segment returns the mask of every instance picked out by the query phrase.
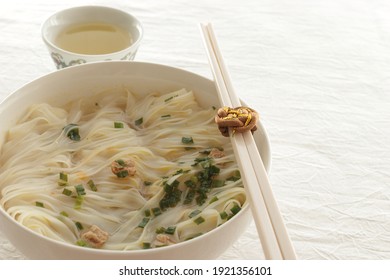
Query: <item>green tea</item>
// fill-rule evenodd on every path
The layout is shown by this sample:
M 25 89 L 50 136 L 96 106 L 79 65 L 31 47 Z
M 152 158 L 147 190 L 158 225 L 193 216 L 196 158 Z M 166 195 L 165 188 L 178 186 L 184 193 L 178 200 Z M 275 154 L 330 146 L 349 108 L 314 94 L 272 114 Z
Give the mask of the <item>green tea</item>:
M 63 30 L 57 37 L 55 42 L 57 46 L 67 51 L 75 53 L 91 55 L 107 54 L 120 51 L 130 46 L 132 42 L 132 38 L 130 33 L 124 29 L 118 26 L 105 23 L 95 22 L 93 23 L 84 23 L 70 26 Z

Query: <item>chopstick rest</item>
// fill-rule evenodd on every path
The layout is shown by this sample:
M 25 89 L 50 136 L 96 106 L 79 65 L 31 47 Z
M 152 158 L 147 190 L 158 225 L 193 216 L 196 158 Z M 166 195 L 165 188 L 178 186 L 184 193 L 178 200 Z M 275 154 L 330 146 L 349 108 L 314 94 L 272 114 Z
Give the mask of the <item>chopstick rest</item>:
M 259 114 L 254 110 L 248 107 L 244 107 L 242 106 L 233 108 L 226 106 L 221 108 L 217 111 L 217 115 L 215 117 L 215 121 L 220 131 L 223 136 L 228 137 L 229 135 L 229 127 L 233 134 L 237 132 L 242 133 L 247 131 L 251 131 L 252 133 L 257 130 L 257 123 L 259 118 Z

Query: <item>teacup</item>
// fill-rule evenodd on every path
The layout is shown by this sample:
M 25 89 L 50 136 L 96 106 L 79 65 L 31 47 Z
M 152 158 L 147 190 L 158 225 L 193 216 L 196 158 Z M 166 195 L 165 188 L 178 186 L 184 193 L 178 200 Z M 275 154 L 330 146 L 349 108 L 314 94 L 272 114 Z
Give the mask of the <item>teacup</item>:
M 109 7 L 99 6 L 81 6 L 71 8 L 57 12 L 43 22 L 41 29 L 43 39 L 58 70 L 59 69 L 74 65 L 97 61 L 118 60 L 133 60 L 138 49 L 143 36 L 143 28 L 139 20 L 132 15 L 124 11 Z

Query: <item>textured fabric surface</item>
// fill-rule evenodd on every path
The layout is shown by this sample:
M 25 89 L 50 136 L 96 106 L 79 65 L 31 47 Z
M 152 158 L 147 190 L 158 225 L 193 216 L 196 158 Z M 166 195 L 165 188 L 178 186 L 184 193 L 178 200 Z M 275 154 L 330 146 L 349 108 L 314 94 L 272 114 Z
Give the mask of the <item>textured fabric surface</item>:
M 237 93 L 252 107 L 258 110 L 269 135 L 272 149 L 272 165 L 270 179 L 273 190 L 299 259 L 390 259 L 390 2 L 385 0 L 337 0 L 323 1 L 301 0 L 215 0 L 182 1 L 178 0 L 108 1 L 91 1 L 75 0 L 59 1 L 41 0 L 27 1 L 13 0 L 0 7 L 0 100 L 24 84 L 55 69 L 41 38 L 40 25 L 46 16 L 60 9 L 85 4 L 101 4 L 123 9 L 140 18 L 145 28 L 145 36 L 135 60 L 161 63 L 185 69 L 212 78 L 197 24 L 206 21 L 212 22 Z M 264 257 L 253 222 L 246 232 L 220 259 L 263 259 Z M 0 259 L 20 259 L 25 258 L 7 240 L 0 230 Z

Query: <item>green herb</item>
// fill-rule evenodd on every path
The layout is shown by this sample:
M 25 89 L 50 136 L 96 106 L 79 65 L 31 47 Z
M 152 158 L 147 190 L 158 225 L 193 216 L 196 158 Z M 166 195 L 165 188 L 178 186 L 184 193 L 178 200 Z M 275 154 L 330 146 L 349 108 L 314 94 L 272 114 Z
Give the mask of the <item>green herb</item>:
M 68 175 L 65 173 L 61 172 L 60 174 L 59 172 L 59 178 L 58 185 L 61 186 L 67 186 L 68 184 Z
M 77 195 L 80 196 L 85 195 L 86 193 L 84 188 L 83 185 L 79 184 L 80 185 L 76 185 L 75 188 Z
M 228 216 L 228 214 L 224 211 L 220 213 L 221 220 L 222 219 L 226 219 Z
M 65 217 L 69 217 L 68 213 L 64 211 L 61 211 L 60 214 L 61 215 Z
M 79 222 L 75 222 L 75 224 L 78 230 L 80 231 L 84 229 L 83 225 Z
M 185 174 L 191 171 L 188 169 L 189 170 L 178 169 L 172 176 L 180 174 Z
M 126 178 L 129 174 L 130 173 L 126 170 L 122 170 L 116 173 L 116 174 L 118 178 Z
M 176 180 L 175 180 L 170 184 L 169 185 L 166 181 L 164 184 L 164 188 L 165 194 L 162 199 L 161 198 L 159 205 L 162 211 L 170 207 L 175 207 L 180 200 L 181 198 L 182 191 L 178 189 L 180 182 Z
M 193 144 L 194 142 L 192 137 L 182 137 L 182 140 L 181 140 L 183 144 Z
M 206 221 L 205 220 L 202 216 L 200 216 L 193 221 L 198 225 Z
M 140 223 L 139 223 L 138 227 L 143 228 L 145 227 L 148 222 L 149 222 L 150 218 L 144 217 Z
M 209 155 L 211 151 L 211 149 L 204 149 L 206 150 L 199 151 L 199 153 L 205 155 Z
M 87 184 L 92 191 L 96 192 L 97 190 L 97 188 L 93 180 L 91 178 L 87 183 Z
M 209 201 L 209 205 L 210 204 L 214 202 L 218 201 L 218 198 L 219 197 L 215 196 Z
M 231 211 L 233 215 L 237 214 L 241 209 L 241 207 L 237 204 L 236 204 L 229 210 Z
M 158 234 L 160 234 L 165 233 L 166 229 L 165 227 L 158 227 L 160 228 L 156 228 L 155 232 Z
M 211 187 L 214 188 L 218 188 L 224 186 L 225 182 L 224 180 L 213 180 L 212 183 Z
M 37 201 L 36 201 L 35 205 L 38 207 L 40 207 L 44 208 L 44 203 Z
M 160 117 L 164 119 L 165 118 L 169 118 L 172 116 L 169 114 L 165 115 L 163 115 Z
M 147 242 L 143 242 L 142 244 L 142 248 L 145 249 L 150 249 L 151 247 L 151 243 Z
M 190 218 L 192 218 L 201 213 L 202 212 L 198 209 L 197 209 L 193 211 L 187 216 Z
M 114 122 L 114 128 L 124 128 L 124 126 L 123 122 Z
M 196 192 L 194 189 L 191 189 L 188 191 L 183 203 L 186 204 L 190 204 L 193 200 L 195 198 Z
M 188 180 L 183 183 L 189 188 L 191 188 L 191 189 L 196 187 L 196 183 L 192 180 Z
M 151 210 L 154 216 L 158 216 L 162 214 L 162 212 L 160 208 L 156 207 L 154 208 L 151 209 Z
M 72 195 L 72 191 L 66 188 L 64 188 L 62 192 L 62 194 L 66 195 L 67 196 L 71 196 Z
M 81 239 L 80 239 L 76 241 L 76 245 L 83 247 L 88 247 L 88 246 L 87 242 Z
M 217 108 L 214 106 L 212 106 L 212 109 L 215 110 Z
M 143 118 L 142 117 L 140 118 L 136 120 L 135 119 L 135 124 L 136 126 L 140 126 L 143 122 Z
M 170 101 L 171 100 L 175 97 L 178 97 L 178 95 L 173 95 L 175 96 L 172 96 L 164 100 L 166 102 Z
M 195 163 L 191 165 L 194 166 L 196 166 L 200 163 L 205 162 L 209 163 L 210 160 L 212 160 L 208 157 L 197 157 L 199 158 L 195 158 L 194 162 Z
M 74 209 L 81 209 L 82 203 L 83 205 L 84 197 L 85 196 L 76 196 L 75 202 Z
M 173 235 L 176 229 L 176 227 L 175 226 L 171 226 L 169 227 L 165 230 L 166 235 L 167 234 Z
M 241 179 L 241 175 L 239 170 L 237 170 L 233 172 L 232 176 L 229 177 L 225 180 L 230 181 L 234 181 L 234 182 L 239 180 Z
M 148 181 L 144 181 L 144 185 L 147 186 L 148 186 L 152 185 L 152 182 Z
M 197 172 L 195 176 L 192 176 L 190 180 L 185 181 L 184 183 L 189 190 L 188 191 L 183 204 L 190 204 L 196 196 L 196 202 L 199 206 L 205 203 L 208 197 L 208 192 L 213 188 L 221 187 L 226 183 L 222 180 L 214 179 L 220 172 L 220 168 L 213 164 L 213 159 L 208 157 L 199 157 L 194 160 L 194 164 L 191 166 L 200 166 L 201 170 Z M 212 203 L 213 201 L 209 202 Z
M 144 212 L 144 214 L 147 218 L 148 217 L 151 215 L 151 211 L 148 209 L 147 208 Z
M 74 141 L 80 141 L 81 139 L 79 132 L 79 128 L 77 124 L 67 124 L 63 129 L 65 132 L 66 136 L 70 139 Z

